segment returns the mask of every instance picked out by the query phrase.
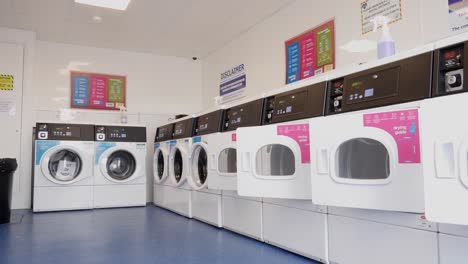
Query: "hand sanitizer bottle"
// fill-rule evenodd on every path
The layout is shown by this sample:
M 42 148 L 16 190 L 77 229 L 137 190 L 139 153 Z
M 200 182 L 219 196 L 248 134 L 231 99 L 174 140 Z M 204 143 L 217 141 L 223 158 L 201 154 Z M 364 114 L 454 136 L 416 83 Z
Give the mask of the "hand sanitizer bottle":
M 127 114 L 126 111 L 127 113 L 126 107 L 122 105 L 119 110 L 120 110 L 121 118 L 120 116 L 121 121 L 120 119 L 121 124 L 127 124 L 128 122 Z
M 374 24 L 374 31 L 375 33 L 380 25 L 382 28 L 382 35 L 380 40 L 378 43 L 378 59 L 380 59 L 391 56 L 395 55 L 395 42 L 392 37 L 388 26 L 389 20 L 387 17 L 383 16 L 377 16 L 372 19 L 372 21 Z

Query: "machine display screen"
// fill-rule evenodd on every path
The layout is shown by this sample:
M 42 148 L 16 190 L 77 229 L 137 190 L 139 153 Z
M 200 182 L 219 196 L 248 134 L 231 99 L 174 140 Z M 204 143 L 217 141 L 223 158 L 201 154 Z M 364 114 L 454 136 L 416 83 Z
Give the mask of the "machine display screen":
M 71 138 L 79 138 L 81 135 L 81 131 L 80 127 L 66 126 L 52 126 L 50 130 L 53 136 Z
M 198 123 L 199 121 L 198 126 L 199 133 L 200 132 L 206 130 L 209 128 L 209 122 L 210 118 L 208 117 L 202 117 L 204 118 L 199 118 Z
M 125 128 L 108 128 L 108 133 L 107 133 L 111 140 L 112 139 L 123 139 L 127 138 L 127 133 Z
M 168 134 L 168 128 L 166 127 L 162 127 L 164 128 L 160 128 L 158 132 L 158 137 L 160 138 L 164 138 L 166 134 L 167 132 Z
M 175 125 L 174 134 L 176 136 L 184 134 L 185 130 L 185 124 L 183 123 L 179 123 Z
M 302 92 L 296 94 L 284 96 L 276 99 L 275 107 L 274 111 L 274 115 L 278 116 L 283 115 L 295 113 L 299 113 L 304 111 L 307 97 L 307 92 Z
M 241 123 L 243 119 L 242 116 L 243 109 L 238 109 L 240 110 L 230 112 L 230 114 L 228 114 L 229 122 L 233 125 Z

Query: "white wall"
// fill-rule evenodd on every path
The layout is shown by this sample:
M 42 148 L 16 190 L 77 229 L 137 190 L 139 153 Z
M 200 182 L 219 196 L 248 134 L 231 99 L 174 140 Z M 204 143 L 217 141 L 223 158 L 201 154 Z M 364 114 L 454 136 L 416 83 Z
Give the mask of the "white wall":
M 129 120 L 129 124 L 140 124 L 148 126 L 148 155 L 151 152 L 156 127 L 167 121 L 169 117 L 179 113 L 191 113 L 201 110 L 202 70 L 201 61 L 194 62 L 191 58 L 179 58 L 88 47 L 55 43 L 36 41 L 35 33 L 31 32 L 0 28 L 0 42 L 21 44 L 25 47 L 23 98 L 23 114 L 17 118 L 22 118 L 22 134 L 20 167 L 15 176 L 15 187 L 13 197 L 13 208 L 30 208 L 31 177 L 32 129 L 36 121 L 56 121 L 102 123 L 115 123 L 119 121 L 120 114 L 110 111 L 77 110 L 69 109 L 70 101 L 70 83 L 69 70 L 114 74 L 127 76 L 127 104 Z M 151 155 L 148 156 L 148 179 L 151 184 Z M 148 188 L 148 197 L 152 197 L 152 188 Z
M 284 41 L 293 37 L 330 19 L 335 17 L 336 53 L 336 68 L 341 68 L 351 65 L 376 59 L 377 50 L 361 53 L 352 53 L 340 48 L 352 40 L 358 41 L 365 39 L 376 41 L 380 38 L 380 32 L 362 35 L 361 28 L 360 1 L 354 0 L 335 0 L 321 1 L 297 0 L 287 7 L 257 25 L 224 47 L 204 58 L 203 67 L 203 78 L 204 88 L 203 101 L 204 105 L 213 105 L 213 98 L 219 94 L 220 73 L 242 63 L 246 66 L 247 79 L 246 96 L 256 95 L 285 85 L 285 62 Z M 393 36 L 396 41 L 397 52 L 414 48 L 433 40 L 438 39 L 448 34 L 447 5 L 447 0 L 402 0 L 402 7 L 403 19 L 396 23 L 391 24 L 390 28 Z

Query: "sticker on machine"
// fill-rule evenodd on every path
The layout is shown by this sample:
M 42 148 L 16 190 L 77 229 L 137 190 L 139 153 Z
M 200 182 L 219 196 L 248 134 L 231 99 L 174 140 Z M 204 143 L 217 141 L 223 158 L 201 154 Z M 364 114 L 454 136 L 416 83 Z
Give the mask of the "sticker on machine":
M 363 116 L 364 127 L 373 127 L 381 129 L 390 134 L 394 139 L 398 149 L 398 163 L 421 163 L 420 152 L 420 146 L 419 123 L 418 109 L 411 109 L 407 110 L 367 114 Z
M 237 140 L 236 133 L 233 133 L 231 136 L 231 140 L 232 142 L 236 142 Z
M 277 135 L 286 136 L 296 141 L 300 147 L 301 155 L 301 163 L 306 164 L 310 164 L 310 155 L 309 124 L 295 124 L 293 125 L 281 125 L 277 126 Z

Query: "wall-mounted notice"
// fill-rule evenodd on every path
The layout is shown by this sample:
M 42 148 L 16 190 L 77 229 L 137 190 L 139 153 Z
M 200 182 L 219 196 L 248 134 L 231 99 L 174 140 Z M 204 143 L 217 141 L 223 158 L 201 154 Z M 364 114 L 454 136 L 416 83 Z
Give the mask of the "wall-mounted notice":
M 468 0 L 448 0 L 449 10 L 449 15 L 450 31 L 453 32 L 460 32 L 458 33 L 464 32 L 468 30 Z
M 71 108 L 79 108 L 103 110 L 120 110 L 120 107 L 126 106 L 126 76 L 121 76 L 93 73 L 75 72 L 71 72 Z
M 246 76 L 245 67 L 244 63 L 234 67 L 220 74 L 220 96 L 224 97 L 225 96 L 234 94 L 240 94 L 246 86 Z
M 377 16 L 384 16 L 388 18 L 390 24 L 398 21 L 402 19 L 402 11 L 401 0 L 365 0 L 361 2 L 361 12 L 362 34 L 364 34 L 373 31 L 374 24 L 372 23 L 372 19 Z
M 317 74 L 333 70 L 335 66 L 335 35 L 334 20 L 331 20 L 317 27 L 307 31 L 285 42 L 286 62 L 286 83 L 290 83 L 311 77 Z
M 13 91 L 14 87 L 14 76 L 12 75 L 0 74 L 0 91 Z

